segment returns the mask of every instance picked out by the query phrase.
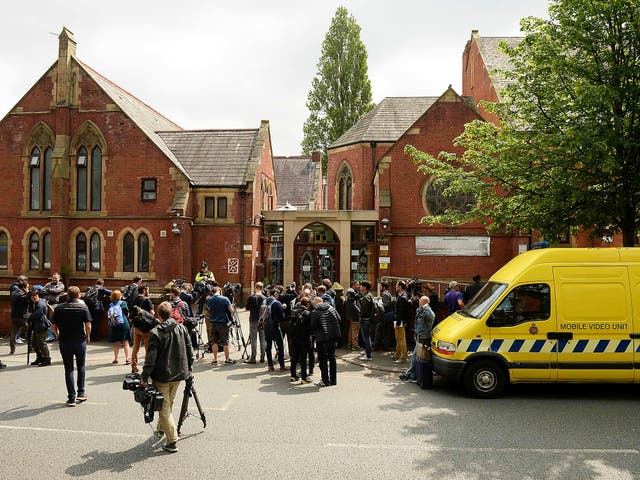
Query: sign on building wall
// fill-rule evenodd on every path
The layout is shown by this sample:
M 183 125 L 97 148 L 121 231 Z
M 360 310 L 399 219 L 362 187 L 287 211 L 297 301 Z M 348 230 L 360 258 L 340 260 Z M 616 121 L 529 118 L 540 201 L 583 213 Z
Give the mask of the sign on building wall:
M 239 272 L 239 259 L 237 258 L 228 258 L 228 265 L 227 269 L 229 274 L 238 274 Z
M 421 256 L 490 256 L 490 237 L 472 236 L 416 236 L 416 255 Z

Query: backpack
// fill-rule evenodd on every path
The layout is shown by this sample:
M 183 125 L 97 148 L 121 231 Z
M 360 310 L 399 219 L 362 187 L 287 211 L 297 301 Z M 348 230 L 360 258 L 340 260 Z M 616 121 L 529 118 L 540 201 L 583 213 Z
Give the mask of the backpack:
M 124 318 L 122 308 L 119 303 L 115 303 L 110 306 L 107 315 L 108 319 L 108 323 L 110 327 L 116 327 L 120 326 L 124 324 Z
M 98 297 L 98 289 L 94 286 L 88 288 L 84 298 L 85 303 L 89 306 L 89 308 L 93 310 L 97 310 L 99 302 Z
M 143 309 L 136 305 L 133 307 L 133 311 L 132 322 L 135 328 L 137 328 L 144 333 L 147 333 L 157 325 L 157 321 L 155 317 L 149 312 Z
M 260 307 L 258 325 L 260 329 L 263 329 L 271 324 L 271 303 L 267 303 L 267 299 L 265 299 Z
M 171 315 L 171 318 L 174 318 L 177 323 L 184 323 L 185 318 L 182 312 L 182 308 L 185 303 L 185 302 L 181 300 L 172 305 L 173 307 Z
M 383 322 L 385 317 L 385 308 L 383 303 L 381 299 L 377 299 L 379 300 L 374 300 L 373 305 L 373 321 L 376 322 Z
M 129 309 L 133 308 L 135 300 L 138 296 L 138 284 L 131 284 L 124 288 L 123 295 L 123 300 L 126 302 Z

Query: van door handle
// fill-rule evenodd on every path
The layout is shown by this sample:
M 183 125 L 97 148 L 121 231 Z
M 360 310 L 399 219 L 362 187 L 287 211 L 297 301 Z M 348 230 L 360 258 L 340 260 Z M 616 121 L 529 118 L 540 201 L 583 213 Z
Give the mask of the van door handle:
M 573 333 L 571 332 L 548 332 L 547 335 L 547 339 L 552 340 L 569 340 L 573 339 Z
M 632 333 L 631 335 L 630 333 L 630 338 L 633 339 L 640 339 L 640 334 L 636 333 Z

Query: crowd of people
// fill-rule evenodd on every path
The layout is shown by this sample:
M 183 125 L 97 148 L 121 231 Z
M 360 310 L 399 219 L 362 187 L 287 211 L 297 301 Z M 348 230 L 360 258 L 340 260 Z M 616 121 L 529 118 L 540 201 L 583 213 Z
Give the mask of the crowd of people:
M 101 321 L 107 319 L 109 330 L 108 341 L 113 344 L 114 364 L 118 364 L 121 347 L 132 373 L 140 372 L 139 351 L 144 345 L 145 357 L 141 374 L 142 386 L 151 381 L 165 396 L 165 404 L 159 415 L 158 428 L 166 437 L 165 450 L 175 453 L 177 434 L 171 411 L 179 382 L 188 379 L 201 336 L 196 330 L 195 312 L 207 319 L 208 346 L 213 356 L 212 365 L 234 364 L 229 351 L 230 329 L 234 324 L 235 306 L 233 292 L 223 291 L 204 261 L 193 284 L 178 281 L 171 286 L 168 300 L 155 307 L 149 296 L 149 287 L 137 274 L 131 284 L 122 289 L 108 290 L 101 278 L 87 290 L 82 300 L 79 287 L 71 286 L 67 290 L 56 272 L 47 285 L 30 287 L 27 276 L 19 276 L 10 293 L 12 328 L 9 353 L 14 354 L 20 333 L 26 329 L 29 347 L 37 354 L 31 365 L 44 366 L 52 365 L 46 340 L 50 329 L 57 338 L 64 367 L 68 407 L 86 401 L 85 378 L 86 345 L 97 339 Z M 408 362 L 412 350 L 411 363 L 399 379 L 406 381 L 416 381 L 416 364 L 419 348 L 428 348 L 438 308 L 439 298 L 432 285 L 401 281 L 394 283 L 395 297 L 387 283 L 381 283 L 380 298 L 373 297 L 371 281 L 353 281 L 345 294 L 339 285 L 327 278 L 317 285 L 306 283 L 298 288 L 294 282 L 288 286 L 255 284 L 255 289 L 245 302 L 249 315 L 249 336 L 245 351 L 247 364 L 265 363 L 268 371 L 289 371 L 291 384 L 310 384 L 316 365 L 321 372 L 316 387 L 337 385 L 336 349 L 341 346 L 360 352 L 360 361 L 371 361 L 375 351 L 392 350 L 395 363 Z M 464 295 L 455 281 L 450 282 L 444 301 L 449 313 L 461 308 L 481 288 L 480 277 L 476 276 Z M 288 370 L 285 363 L 285 339 L 290 361 Z M 218 361 L 221 348 L 225 360 Z

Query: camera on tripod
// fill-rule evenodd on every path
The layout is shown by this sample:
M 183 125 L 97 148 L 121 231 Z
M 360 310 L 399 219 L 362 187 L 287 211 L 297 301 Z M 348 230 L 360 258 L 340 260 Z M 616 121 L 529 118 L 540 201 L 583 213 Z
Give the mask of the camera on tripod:
M 223 294 L 226 296 L 233 296 L 236 294 L 240 293 L 241 289 L 241 285 L 238 283 L 227 282 L 222 286 Z
M 142 386 L 141 375 L 138 373 L 132 373 L 126 375 L 123 382 L 123 390 L 134 391 L 134 400 L 138 403 L 140 403 L 143 408 L 145 423 L 150 423 L 153 421 L 155 412 L 161 410 L 164 402 L 164 396 L 158 391 L 156 387 L 152 385 Z

